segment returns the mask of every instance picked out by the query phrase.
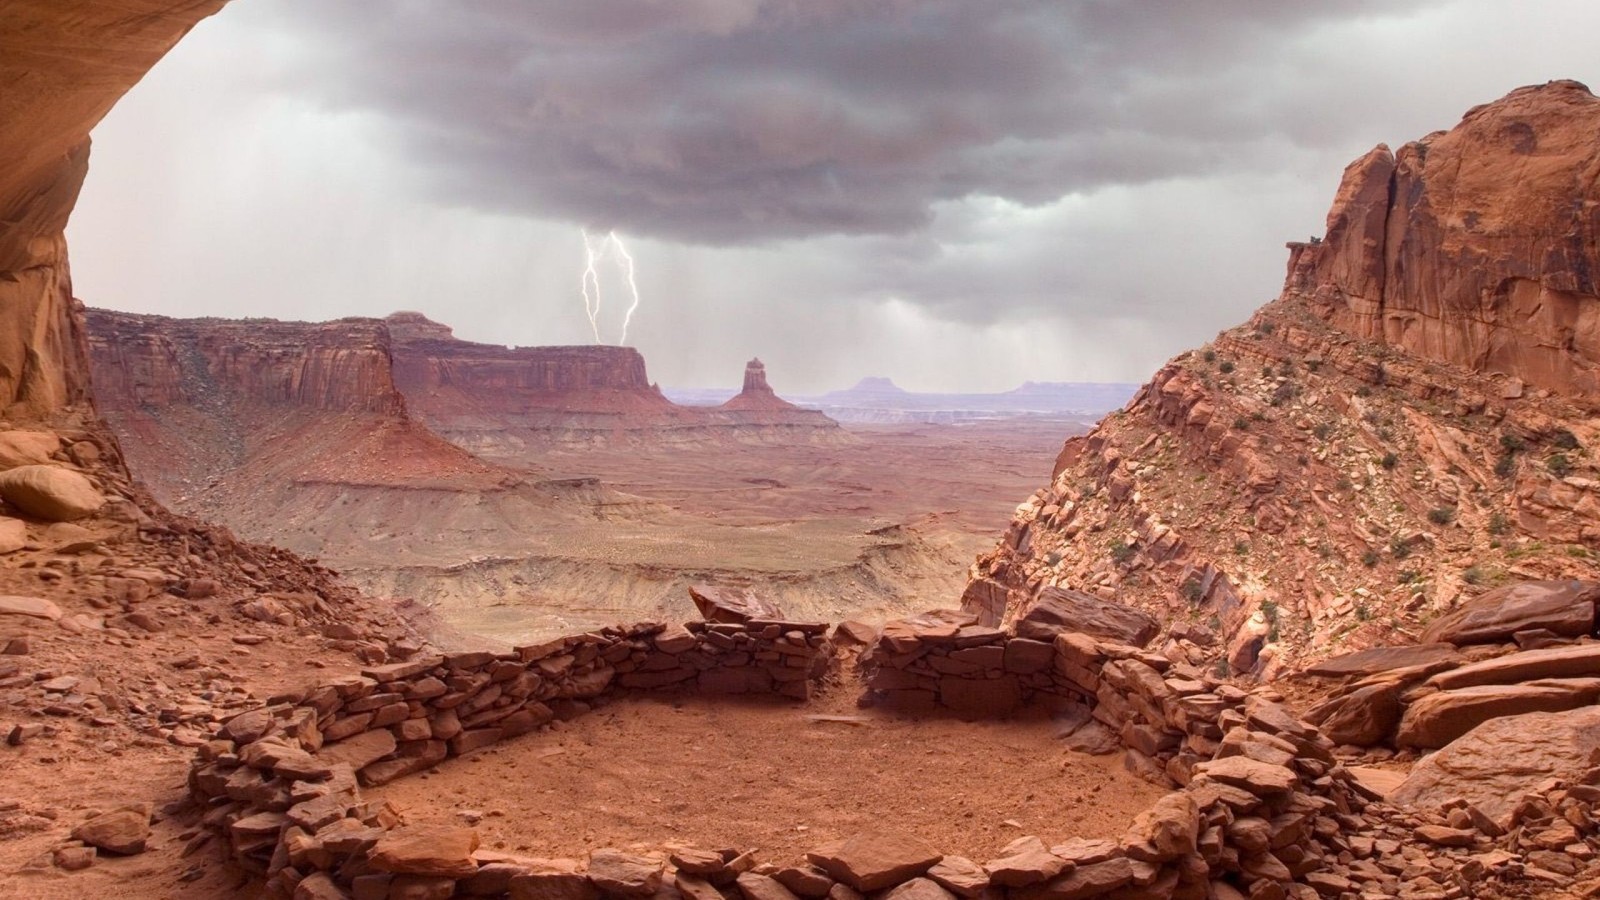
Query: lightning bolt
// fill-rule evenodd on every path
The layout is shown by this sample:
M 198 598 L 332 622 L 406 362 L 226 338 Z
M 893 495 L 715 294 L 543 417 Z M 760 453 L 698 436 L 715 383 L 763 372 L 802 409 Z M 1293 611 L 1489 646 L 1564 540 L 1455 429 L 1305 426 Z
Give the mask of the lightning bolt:
M 619 264 L 624 270 L 629 289 L 632 296 L 632 303 L 626 311 L 619 340 L 619 345 L 625 344 L 627 331 L 632 315 L 639 305 L 640 297 L 635 278 L 635 270 L 634 261 L 615 232 L 611 232 L 608 237 L 622 258 Z
M 625 313 L 618 345 L 625 343 L 627 331 L 633 315 L 640 303 L 640 296 L 636 281 L 634 260 L 614 231 L 610 232 L 602 239 L 596 240 L 585 229 L 581 229 L 585 252 L 585 267 L 581 279 L 581 291 L 596 343 L 603 343 L 600 335 L 599 320 L 601 300 L 600 281 L 596 265 L 608 256 L 613 256 L 626 281 L 632 300 Z
M 601 241 L 598 252 L 586 229 L 581 229 L 586 257 L 586 266 L 581 281 L 581 288 L 587 314 L 590 321 L 596 344 L 601 343 L 598 325 L 598 316 L 600 309 L 600 287 L 598 274 L 595 268 L 595 264 L 607 242 Z M 593 283 L 593 295 L 590 291 L 591 282 Z

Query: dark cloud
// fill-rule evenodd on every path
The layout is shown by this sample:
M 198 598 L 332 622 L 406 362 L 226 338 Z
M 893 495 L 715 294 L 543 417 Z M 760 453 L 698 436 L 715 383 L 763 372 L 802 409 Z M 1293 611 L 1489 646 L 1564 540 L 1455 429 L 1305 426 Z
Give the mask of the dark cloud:
M 978 194 L 1035 205 L 1099 187 L 1217 171 L 1240 162 L 1239 148 L 1277 128 L 1271 93 L 1246 95 L 1239 80 L 1260 78 L 1261 49 L 1286 44 L 1326 23 L 1380 12 L 1392 16 L 1427 4 L 1359 1 L 1318 3 L 1061 0 L 862 2 L 855 0 L 623 0 L 601 3 L 517 0 L 470 3 L 429 0 L 360 4 L 305 0 L 283 6 L 310 49 L 288 86 L 337 106 L 377 111 L 393 123 L 399 141 L 437 196 L 479 208 L 562 219 L 677 240 L 725 244 L 830 234 L 905 233 L 928 225 L 934 203 Z

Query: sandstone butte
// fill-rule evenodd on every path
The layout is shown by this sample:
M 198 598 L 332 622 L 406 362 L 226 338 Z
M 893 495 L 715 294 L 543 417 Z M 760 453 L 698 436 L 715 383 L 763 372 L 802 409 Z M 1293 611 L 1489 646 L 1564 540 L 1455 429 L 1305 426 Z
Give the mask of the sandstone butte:
M 973 695 L 1004 693 L 1007 704 L 1049 703 L 1070 732 L 1089 730 L 1132 771 L 1173 791 L 1135 818 L 1122 839 L 1047 842 L 1024 834 L 982 865 L 880 823 L 784 869 L 744 852 L 592 850 L 584 863 L 487 852 L 471 827 L 405 823 L 398 809 L 359 792 L 563 721 L 573 729 L 614 691 L 699 683 L 805 699 L 834 672 L 827 624 L 763 620 L 620 626 L 508 652 L 432 652 L 407 622 L 347 590 L 324 568 L 165 511 L 133 483 L 116 442 L 91 414 L 85 329 L 72 306 L 62 231 L 87 165 L 87 130 L 170 46 L 222 2 L 13 0 L 0 44 L 0 387 L 5 402 L 4 467 L 69 472 L 95 492 L 92 510 L 4 507 L 32 566 L 1 564 L 4 709 L 30 715 L 6 731 L 7 781 L 43 796 L 6 800 L 0 814 L 43 857 L 4 873 L 32 887 L 123 896 L 144 873 L 96 855 L 163 853 L 173 865 L 149 896 L 188 884 L 197 897 L 236 893 L 235 872 L 293 898 L 498 896 L 583 898 L 688 894 L 698 900 L 891 897 L 1297 897 L 1593 896 L 1600 887 L 1594 708 L 1491 717 L 1418 765 L 1399 787 L 1343 763 L 1407 763 L 1386 745 L 1408 715 L 1447 725 L 1483 709 L 1484 687 L 1593 697 L 1600 684 L 1593 647 L 1594 484 L 1596 180 L 1598 101 L 1570 81 L 1523 89 L 1394 154 L 1380 148 L 1348 170 L 1323 239 L 1293 246 L 1285 292 L 1246 325 L 1165 366 L 1125 411 L 1063 450 L 1053 484 L 1024 504 L 1000 548 L 978 565 L 966 606 L 890 624 L 866 649 L 866 698 L 986 717 Z M 495 477 L 498 471 L 405 418 L 405 382 L 381 363 L 416 342 L 424 373 L 457 357 L 487 383 L 509 368 L 502 352 L 449 347 L 435 325 L 411 320 L 408 339 L 366 323 L 313 350 L 318 364 L 288 371 L 265 354 L 242 353 L 230 378 L 287 407 L 339 406 L 377 431 L 399 429 L 426 455 Z M 1388 650 L 1328 662 L 1337 684 L 1285 684 L 1364 724 L 1375 747 L 1340 747 L 1272 690 L 1242 680 L 1368 643 L 1406 644 L 1424 617 L 1458 608 L 1423 651 Z M 67 798 L 60 777 L 83 747 L 109 740 L 122 750 L 96 759 L 90 797 Z M 205 403 L 213 386 L 164 375 L 122 387 Z M 167 790 L 180 747 L 192 803 L 156 808 L 128 792 Z M 293 656 L 308 675 L 287 691 L 249 649 Z M 1051 587 L 1052 604 L 1022 637 L 1004 629 Z M 1072 629 L 1064 608 L 1094 610 L 1102 636 Z M 772 407 L 753 365 L 744 402 Z M 1544 581 L 1467 599 L 1494 581 Z M 626 374 L 632 363 L 616 356 L 593 372 Z M 1095 605 L 1143 606 L 1143 618 Z M 160 339 L 127 346 L 159 355 Z
M 1288 274 L 1281 295 L 1240 326 L 1164 365 L 1129 404 L 1086 436 L 1066 441 L 1050 483 L 1021 504 L 1001 543 L 974 565 L 963 603 L 994 623 L 1019 620 L 1053 586 L 1085 591 L 1138 606 L 1177 626 L 1166 650 L 1237 673 L 1284 673 L 1347 650 L 1419 639 L 1421 627 L 1479 591 L 1525 579 L 1594 578 L 1600 571 L 1600 483 L 1593 454 L 1600 440 L 1600 140 L 1600 100 L 1574 81 L 1525 87 L 1469 111 L 1456 126 L 1399 147 L 1379 146 L 1346 168 L 1321 237 L 1289 244 Z

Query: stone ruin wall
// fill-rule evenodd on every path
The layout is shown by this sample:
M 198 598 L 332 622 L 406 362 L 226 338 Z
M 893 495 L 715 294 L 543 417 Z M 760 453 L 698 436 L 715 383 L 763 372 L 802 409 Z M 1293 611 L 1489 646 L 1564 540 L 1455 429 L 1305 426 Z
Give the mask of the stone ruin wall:
M 745 624 L 637 625 L 578 635 L 507 653 L 460 653 L 371 668 L 236 716 L 198 753 L 189 777 L 191 793 L 232 861 L 262 877 L 279 896 L 382 898 L 500 897 L 587 900 L 631 893 L 607 874 L 617 851 L 596 851 L 586 871 L 570 861 L 533 860 L 478 851 L 472 829 L 405 825 L 391 807 L 362 799 L 361 787 L 382 784 L 585 711 L 603 698 L 630 691 L 690 690 L 708 693 L 774 693 L 803 702 L 835 658 L 825 625 L 753 621 Z M 892 623 L 861 658 L 871 697 L 895 702 L 895 692 L 927 692 L 913 701 L 922 711 L 943 708 L 969 719 L 1004 715 L 1030 703 L 1087 708 L 1117 736 L 1136 772 L 1183 785 L 1138 818 L 1123 841 L 1070 840 L 1041 854 L 1051 862 L 1033 876 L 940 853 L 899 869 L 887 885 L 818 849 L 808 866 L 779 870 L 740 856 L 694 872 L 674 856 L 678 892 L 697 900 L 702 883 L 737 884 L 742 896 L 778 900 L 809 896 L 861 900 L 863 891 L 916 892 L 926 900 L 979 897 L 1056 900 L 1085 897 L 1244 897 L 1257 882 L 1278 885 L 1279 896 L 1311 898 L 1341 879 L 1324 871 L 1329 861 L 1351 851 L 1345 836 L 1363 826 L 1359 812 L 1371 798 L 1334 762 L 1329 741 L 1276 703 L 1179 670 L 1155 654 L 1069 631 L 1046 643 L 972 625 L 923 627 Z M 632 870 L 645 869 L 654 894 L 667 874 L 662 862 L 630 856 Z M 934 680 L 936 687 L 882 687 L 906 678 Z M 419 842 L 438 849 L 417 857 L 402 850 Z M 454 846 L 461 859 L 444 863 Z

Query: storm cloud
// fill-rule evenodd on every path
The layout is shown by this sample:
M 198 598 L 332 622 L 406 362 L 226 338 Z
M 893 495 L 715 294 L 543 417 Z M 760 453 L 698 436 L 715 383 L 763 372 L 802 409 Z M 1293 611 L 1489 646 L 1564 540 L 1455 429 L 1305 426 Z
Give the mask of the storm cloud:
M 665 384 L 736 384 L 744 358 L 761 355 L 778 390 L 823 390 L 880 374 L 923 389 L 1006 389 L 1023 380 L 1141 380 L 1164 359 L 1237 322 L 1279 290 L 1287 241 L 1317 233 L 1344 164 L 1380 141 L 1395 144 L 1453 124 L 1468 107 L 1549 78 L 1600 79 L 1590 36 L 1600 29 L 1600 8 L 1585 0 L 1514 5 L 1486 0 L 1321 3 L 1045 0 L 473 0 L 240 0 L 197 28 L 98 128 L 91 174 L 71 231 L 77 292 L 90 304 L 178 315 L 257 315 L 317 319 L 419 308 L 471 339 L 520 344 L 585 342 L 592 338 L 578 289 L 583 227 L 626 235 L 645 297 L 629 335 Z
M 903 234 L 930 226 L 935 204 L 977 195 L 1033 206 L 1097 188 L 1238 169 L 1251 163 L 1243 150 L 1264 139 L 1314 143 L 1333 132 L 1287 114 L 1298 98 L 1274 92 L 1274 66 L 1291 67 L 1298 40 L 1327 22 L 1426 7 L 1424 3 L 1128 3 L 1024 0 L 885 2 L 779 0 L 647 0 L 448 3 L 430 2 L 301 4 L 287 7 L 310 52 L 291 87 L 343 108 L 376 110 L 393 122 L 405 152 L 426 170 L 435 197 L 497 211 L 553 217 L 667 239 L 722 244 L 834 234 Z

